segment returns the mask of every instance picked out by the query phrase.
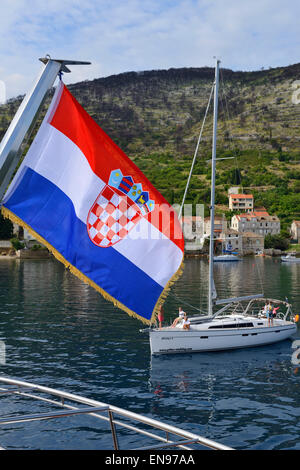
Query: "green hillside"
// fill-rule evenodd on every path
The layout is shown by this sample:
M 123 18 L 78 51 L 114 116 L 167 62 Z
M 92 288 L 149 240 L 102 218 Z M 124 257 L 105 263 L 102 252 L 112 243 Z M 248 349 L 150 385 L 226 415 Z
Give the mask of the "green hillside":
M 142 170 L 151 181 L 171 203 L 180 203 L 189 171 L 214 77 L 214 69 L 206 68 L 190 68 L 126 73 L 70 85 L 69 89 L 96 121 Z M 254 193 L 256 206 L 264 205 L 271 213 L 277 213 L 285 227 L 294 218 L 300 219 L 300 137 L 299 128 L 300 104 L 292 103 L 293 83 L 300 78 L 300 64 L 290 66 L 252 72 L 236 72 L 221 68 L 220 78 L 218 145 L 217 156 L 234 156 L 234 159 L 219 162 L 217 168 L 216 202 L 220 211 L 225 211 L 228 203 L 227 190 L 231 185 L 241 184 L 246 192 Z M 212 113 L 211 109 L 205 128 L 188 196 L 187 202 L 209 204 L 210 164 L 212 125 Z M 20 102 L 20 97 L 0 107 L 0 137 L 4 133 Z

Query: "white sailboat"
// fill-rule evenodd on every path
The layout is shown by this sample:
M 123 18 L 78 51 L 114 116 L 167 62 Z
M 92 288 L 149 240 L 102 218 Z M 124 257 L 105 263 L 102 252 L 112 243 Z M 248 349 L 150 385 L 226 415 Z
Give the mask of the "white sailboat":
M 220 255 L 214 256 L 214 261 L 219 262 L 225 262 L 227 261 L 232 262 L 237 261 L 241 261 L 241 258 L 233 254 L 224 254 Z
M 225 249 L 222 242 L 222 254 L 218 255 L 215 255 L 213 258 L 214 261 L 219 262 L 228 262 L 241 261 L 242 259 L 233 252 L 232 246 L 229 242 L 226 246 L 226 248 Z
M 292 317 L 291 305 L 287 302 L 276 300 L 264 299 L 263 294 L 250 296 L 218 300 L 216 294 L 214 283 L 213 271 L 215 258 L 214 254 L 214 228 L 215 194 L 216 150 L 218 103 L 219 68 L 219 62 L 217 59 L 215 70 L 214 95 L 214 116 L 213 131 L 212 164 L 211 198 L 210 217 L 211 221 L 209 255 L 209 279 L 208 316 L 194 316 L 189 319 L 190 323 L 188 329 L 184 328 L 184 319 L 179 320 L 175 327 L 153 328 L 149 330 L 151 354 L 158 354 L 187 353 L 226 350 L 264 345 L 274 343 L 288 338 L 297 331 L 297 327 Z M 268 304 L 282 306 L 282 311 L 277 313 L 275 318 L 268 318 L 264 313 L 263 305 Z M 214 313 L 214 309 L 220 305 L 225 305 Z

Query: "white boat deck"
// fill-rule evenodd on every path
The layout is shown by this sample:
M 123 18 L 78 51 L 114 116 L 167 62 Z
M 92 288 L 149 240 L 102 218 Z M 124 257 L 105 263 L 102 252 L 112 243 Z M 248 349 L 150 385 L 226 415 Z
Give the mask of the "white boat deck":
M 197 330 L 226 328 L 227 329 L 232 328 L 236 329 L 245 328 L 267 328 L 292 324 L 294 323 L 280 318 L 273 318 L 273 320 L 269 322 L 268 318 L 266 316 L 262 316 L 258 317 L 250 315 L 236 315 L 231 315 L 225 316 L 215 317 L 207 321 L 197 323 L 193 324 L 193 317 L 190 318 L 191 322 L 189 330 Z M 183 330 L 183 321 L 179 321 L 175 327 L 169 326 L 165 326 L 161 328 L 155 328 L 155 330 L 166 331 Z

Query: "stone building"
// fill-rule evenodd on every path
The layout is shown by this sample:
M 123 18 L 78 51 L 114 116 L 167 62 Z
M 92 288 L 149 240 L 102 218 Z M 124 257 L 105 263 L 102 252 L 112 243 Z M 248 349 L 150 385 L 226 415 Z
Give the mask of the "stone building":
M 254 211 L 250 213 L 245 213 L 234 215 L 231 220 L 231 228 L 240 232 L 251 232 L 260 235 L 264 237 L 268 234 L 275 235 L 280 233 L 280 222 L 279 218 L 275 215 L 270 216 L 266 211 Z
M 225 250 L 228 251 L 237 252 L 242 255 L 242 234 L 239 232 L 235 230 L 229 228 L 225 228 L 220 234 L 218 240 L 218 251 L 220 252 Z
M 254 254 L 259 252 L 263 252 L 264 248 L 264 236 L 262 235 L 251 232 L 244 232 L 242 235 L 242 253 L 245 255 L 250 254 Z

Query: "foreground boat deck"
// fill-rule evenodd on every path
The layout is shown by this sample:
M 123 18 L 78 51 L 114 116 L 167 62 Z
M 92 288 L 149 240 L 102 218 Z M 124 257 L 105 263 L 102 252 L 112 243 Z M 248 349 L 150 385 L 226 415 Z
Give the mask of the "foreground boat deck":
M 88 415 L 108 423 L 112 439 L 112 446 L 114 450 L 121 450 L 117 428 L 125 429 L 137 435 L 135 442 L 139 443 L 139 439 L 146 438 L 151 443 L 127 450 L 134 450 L 169 449 L 176 448 L 186 450 L 199 450 L 203 448 L 217 450 L 234 450 L 229 447 L 188 431 L 163 423 L 157 420 L 104 403 L 55 389 L 9 378 L 0 377 L 0 409 L 1 407 L 1 398 L 10 394 L 19 398 L 23 397 L 30 398 L 30 404 L 33 401 L 47 403 L 51 407 L 48 412 L 25 414 L 16 414 L 14 411 L 13 416 L 6 416 L 0 415 L 0 426 L 10 426 L 16 423 L 27 423 L 35 421 L 54 419 L 60 419 L 71 416 Z M 33 443 L 33 448 L 38 446 Z

